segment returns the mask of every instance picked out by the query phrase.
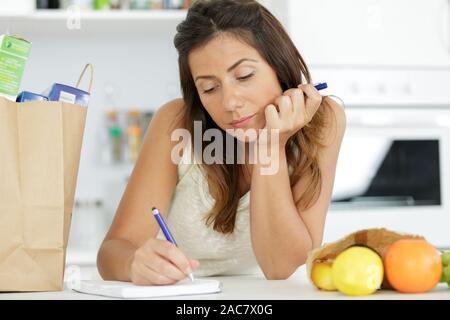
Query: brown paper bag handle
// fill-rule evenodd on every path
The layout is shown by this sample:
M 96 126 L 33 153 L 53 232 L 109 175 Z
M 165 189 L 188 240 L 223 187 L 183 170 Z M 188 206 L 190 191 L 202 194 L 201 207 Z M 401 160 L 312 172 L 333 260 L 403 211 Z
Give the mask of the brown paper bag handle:
M 90 80 L 89 83 L 89 87 L 88 92 L 91 93 L 92 84 L 93 80 L 93 73 L 94 73 L 92 64 L 91 63 L 87 63 L 82 71 L 78 80 L 75 87 L 78 88 L 79 88 L 79 85 L 87 69 L 90 68 L 91 72 Z

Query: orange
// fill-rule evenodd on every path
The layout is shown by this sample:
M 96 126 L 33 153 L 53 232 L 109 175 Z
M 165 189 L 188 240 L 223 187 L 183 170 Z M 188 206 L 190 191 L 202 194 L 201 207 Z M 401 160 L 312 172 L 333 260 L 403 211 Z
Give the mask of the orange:
M 413 293 L 426 292 L 434 288 L 440 280 L 442 272 L 442 268 L 441 257 L 438 250 L 425 240 L 417 239 L 403 239 L 395 242 L 389 246 L 384 255 L 384 264 L 386 277 L 392 287 L 400 292 L 407 293 Z

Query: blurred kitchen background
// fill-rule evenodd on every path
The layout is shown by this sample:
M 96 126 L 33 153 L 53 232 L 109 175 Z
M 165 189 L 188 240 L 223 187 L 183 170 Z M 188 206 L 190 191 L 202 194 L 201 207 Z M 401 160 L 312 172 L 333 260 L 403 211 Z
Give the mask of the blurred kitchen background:
M 450 0 L 261 0 L 283 23 L 310 67 L 314 82 L 327 82 L 329 87 L 323 94 L 333 95 L 344 101 L 348 124 L 339 159 L 332 204 L 328 215 L 324 241 L 329 242 L 358 229 L 377 226 L 405 232 L 421 234 L 439 248 L 450 248 Z M 32 48 L 20 89 L 41 93 L 54 81 L 74 85 L 85 63 L 92 62 L 95 72 L 80 164 L 75 206 L 73 213 L 67 261 L 72 264 L 94 264 L 97 250 L 110 225 L 132 169 L 144 134 L 154 112 L 167 101 L 181 96 L 178 78 L 177 55 L 172 43 L 176 25 L 183 20 L 191 1 L 173 0 L 0 0 L 0 32 L 18 35 L 32 42 Z

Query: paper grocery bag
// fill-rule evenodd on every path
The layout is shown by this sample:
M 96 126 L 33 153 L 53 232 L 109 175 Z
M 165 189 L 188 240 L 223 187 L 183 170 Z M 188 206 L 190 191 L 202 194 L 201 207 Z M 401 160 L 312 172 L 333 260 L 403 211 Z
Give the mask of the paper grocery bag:
M 396 241 L 402 239 L 426 239 L 420 235 L 410 234 L 389 230 L 385 228 L 370 228 L 356 231 L 334 242 L 325 244 L 318 248 L 314 249 L 308 253 L 308 257 L 306 263 L 308 278 L 314 284 L 311 277 L 312 269 L 316 263 L 322 263 L 322 262 L 331 264 L 340 253 L 350 247 L 355 246 L 364 246 L 372 249 L 381 257 L 383 257 L 385 252 L 390 245 Z M 385 277 L 381 288 L 389 289 L 390 285 L 387 281 L 386 277 Z
M 62 290 L 65 264 L 65 253 L 67 245 L 81 149 L 86 118 L 87 108 L 64 102 L 37 102 L 15 103 L 0 97 L 0 291 L 53 291 Z

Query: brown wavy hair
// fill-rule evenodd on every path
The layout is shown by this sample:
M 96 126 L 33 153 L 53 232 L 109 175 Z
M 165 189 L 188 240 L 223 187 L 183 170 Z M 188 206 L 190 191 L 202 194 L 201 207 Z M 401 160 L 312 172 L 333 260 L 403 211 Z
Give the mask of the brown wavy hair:
M 311 83 L 311 75 L 304 60 L 281 24 L 264 6 L 253 0 L 197 0 L 188 11 L 186 19 L 178 25 L 174 43 L 179 55 L 178 59 L 181 88 L 185 105 L 183 116 L 185 128 L 194 136 L 194 121 L 202 121 L 202 133 L 211 128 L 221 130 L 226 134 L 212 119 L 202 104 L 189 67 L 188 56 L 191 51 L 204 45 L 218 35 L 225 33 L 244 41 L 256 49 L 259 53 L 275 71 L 283 92 L 304 83 Z M 324 146 L 322 134 L 328 118 L 330 98 L 324 97 L 320 106 L 310 123 L 293 135 L 286 144 L 286 151 L 288 166 L 294 169 L 290 173 L 290 183 L 292 188 L 301 177 L 308 179 L 307 188 L 295 203 L 303 210 L 313 206 L 321 191 L 322 178 L 318 163 L 318 149 Z M 206 175 L 210 192 L 216 203 L 206 217 L 206 225 L 213 225 L 213 229 L 224 234 L 233 233 L 237 209 L 240 198 L 239 189 L 239 180 L 244 171 L 243 164 L 227 164 L 224 160 L 223 164 L 199 164 Z M 203 141 L 202 150 L 194 151 L 200 157 L 207 144 Z M 237 145 L 235 140 L 235 151 Z

